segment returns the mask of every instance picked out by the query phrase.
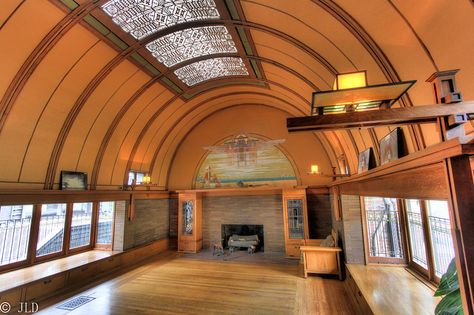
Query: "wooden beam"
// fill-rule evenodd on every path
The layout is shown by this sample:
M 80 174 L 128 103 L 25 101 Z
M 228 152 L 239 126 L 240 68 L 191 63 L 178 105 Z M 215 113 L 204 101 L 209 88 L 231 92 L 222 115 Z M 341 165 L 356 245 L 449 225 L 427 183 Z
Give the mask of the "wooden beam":
M 387 109 L 365 111 L 348 113 L 300 117 L 287 118 L 287 127 L 289 132 L 304 131 L 348 129 L 364 127 L 374 127 L 378 126 L 415 124 L 426 123 L 434 123 L 438 117 L 448 116 L 458 114 L 465 113 L 470 115 L 470 120 L 474 115 L 474 101 L 451 104 L 418 106 Z
M 474 308 L 474 218 L 473 214 L 474 194 L 474 185 L 473 172 L 471 168 L 470 155 L 460 155 L 462 156 L 453 157 L 446 159 L 447 173 L 447 179 L 451 194 L 451 200 L 452 202 L 451 211 L 452 224 L 454 220 L 453 240 L 455 244 L 456 252 L 455 256 L 460 288 L 463 301 L 463 305 L 465 314 L 474 314 Z

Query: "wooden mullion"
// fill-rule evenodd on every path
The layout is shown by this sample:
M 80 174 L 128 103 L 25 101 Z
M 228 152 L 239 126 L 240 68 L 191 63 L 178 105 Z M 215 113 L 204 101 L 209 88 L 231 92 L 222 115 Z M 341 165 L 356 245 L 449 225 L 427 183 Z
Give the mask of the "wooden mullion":
M 35 204 L 34 207 L 33 213 L 32 224 L 30 234 L 28 249 L 27 259 L 30 265 L 34 263 L 36 259 L 36 251 L 39 233 L 39 228 L 41 217 L 42 204 Z
M 432 245 L 431 232 L 430 228 L 429 223 L 428 213 L 426 204 L 427 200 L 423 201 L 420 201 L 420 206 L 422 214 L 422 221 L 423 229 L 425 240 L 425 246 L 426 256 L 428 268 L 428 276 L 430 281 L 435 282 L 435 271 L 433 249 Z
M 98 232 L 98 226 L 99 206 L 99 202 L 93 202 L 92 216 L 91 223 L 90 231 L 91 231 L 89 247 L 92 249 L 97 246 L 96 245 L 97 238 Z
M 402 248 L 402 252 L 405 264 L 409 264 L 408 253 L 408 240 L 406 230 L 407 232 L 407 226 L 406 221 L 407 223 L 406 213 L 404 210 L 404 203 L 402 199 L 398 198 L 397 201 L 397 205 L 398 215 L 399 217 L 398 222 L 400 237 L 400 241 Z
M 361 208 L 362 227 L 364 243 L 363 241 L 364 253 L 364 255 L 366 264 L 370 263 L 369 244 L 368 233 L 366 215 L 366 210 L 364 198 L 365 197 L 361 196 L 359 197 Z
M 64 255 L 68 255 L 70 251 L 69 246 L 70 246 L 71 228 L 72 221 L 73 203 L 67 203 L 66 214 L 65 225 L 64 229 L 63 250 Z
M 408 209 L 407 205 L 408 199 L 404 199 L 404 202 L 402 202 L 403 209 L 405 217 L 404 219 L 405 231 L 406 235 L 407 253 L 408 264 L 410 268 L 428 280 L 429 280 L 429 275 L 428 270 L 417 263 L 413 260 L 412 251 L 412 245 L 410 239 L 410 234 L 408 214 L 407 215 Z M 422 221 L 423 236 L 425 249 L 425 253 L 427 254 L 426 242 L 426 238 L 424 234 L 425 228 L 423 224 L 423 213 L 421 213 Z M 420 203 L 423 201 L 419 201 Z

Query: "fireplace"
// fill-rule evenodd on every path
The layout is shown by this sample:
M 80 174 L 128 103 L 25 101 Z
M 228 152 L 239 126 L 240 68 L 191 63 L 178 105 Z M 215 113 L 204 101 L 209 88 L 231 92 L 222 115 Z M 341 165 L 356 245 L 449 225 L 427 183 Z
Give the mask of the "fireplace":
M 264 251 L 264 234 L 263 225 L 258 225 L 236 224 L 221 224 L 221 236 L 223 240 L 223 247 L 225 248 L 229 247 L 227 243 L 230 236 L 234 234 L 241 235 L 258 235 L 260 240 L 260 244 L 257 250 L 260 251 Z

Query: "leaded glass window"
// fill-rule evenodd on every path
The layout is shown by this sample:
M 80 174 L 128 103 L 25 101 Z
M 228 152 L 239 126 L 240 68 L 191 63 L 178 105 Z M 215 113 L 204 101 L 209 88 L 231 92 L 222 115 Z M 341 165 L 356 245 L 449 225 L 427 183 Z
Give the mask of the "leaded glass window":
M 192 200 L 188 200 L 190 201 L 184 201 L 182 204 L 182 212 L 183 210 L 182 217 L 182 234 L 185 235 L 192 235 L 193 233 L 193 222 L 194 208 L 194 204 Z
M 230 34 L 225 26 L 206 26 L 181 30 L 159 38 L 147 44 L 146 47 L 158 61 L 169 67 L 190 59 L 206 55 L 221 53 L 236 53 L 237 51 L 235 44 Z
M 303 199 L 290 199 L 287 201 L 288 221 L 288 235 L 290 239 L 304 239 L 304 229 L 303 206 Z
M 216 19 L 221 18 L 213 0 L 110 0 L 101 7 L 108 15 L 112 17 L 113 22 L 120 26 L 125 32 L 129 33 L 135 38 L 139 40 L 158 31 L 177 24 L 193 21 L 207 19 Z
M 193 63 L 178 69 L 174 72 L 179 79 L 189 86 L 192 86 L 198 83 L 218 77 L 231 76 L 242 76 L 249 75 L 248 71 L 241 58 L 235 57 L 222 57 L 216 58 L 208 59 Z

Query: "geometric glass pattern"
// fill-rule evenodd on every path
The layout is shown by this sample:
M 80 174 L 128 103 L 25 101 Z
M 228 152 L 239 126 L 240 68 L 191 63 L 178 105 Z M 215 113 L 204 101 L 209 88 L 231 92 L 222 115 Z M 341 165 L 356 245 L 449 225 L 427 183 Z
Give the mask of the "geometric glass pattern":
M 131 34 L 134 38 L 139 40 L 162 29 L 178 24 L 196 20 L 211 19 L 216 19 L 221 18 L 213 0 L 110 0 L 102 6 L 102 10 L 112 17 L 113 22 L 120 26 L 124 31 Z
M 218 77 L 229 76 L 242 76 L 249 75 L 248 71 L 241 58 L 233 57 L 220 57 L 199 61 L 185 66 L 174 71 L 175 75 L 187 85 L 192 86 L 198 83 Z
M 206 55 L 222 53 L 236 53 L 237 49 L 231 35 L 225 26 L 206 26 L 202 27 L 190 28 L 178 31 L 159 38 L 147 44 L 146 47 L 158 61 L 169 67 L 190 59 Z
M 185 235 L 192 235 L 193 233 L 193 217 L 194 207 L 193 202 L 194 201 L 190 200 L 188 201 L 184 201 L 183 204 L 183 211 L 182 234 Z

